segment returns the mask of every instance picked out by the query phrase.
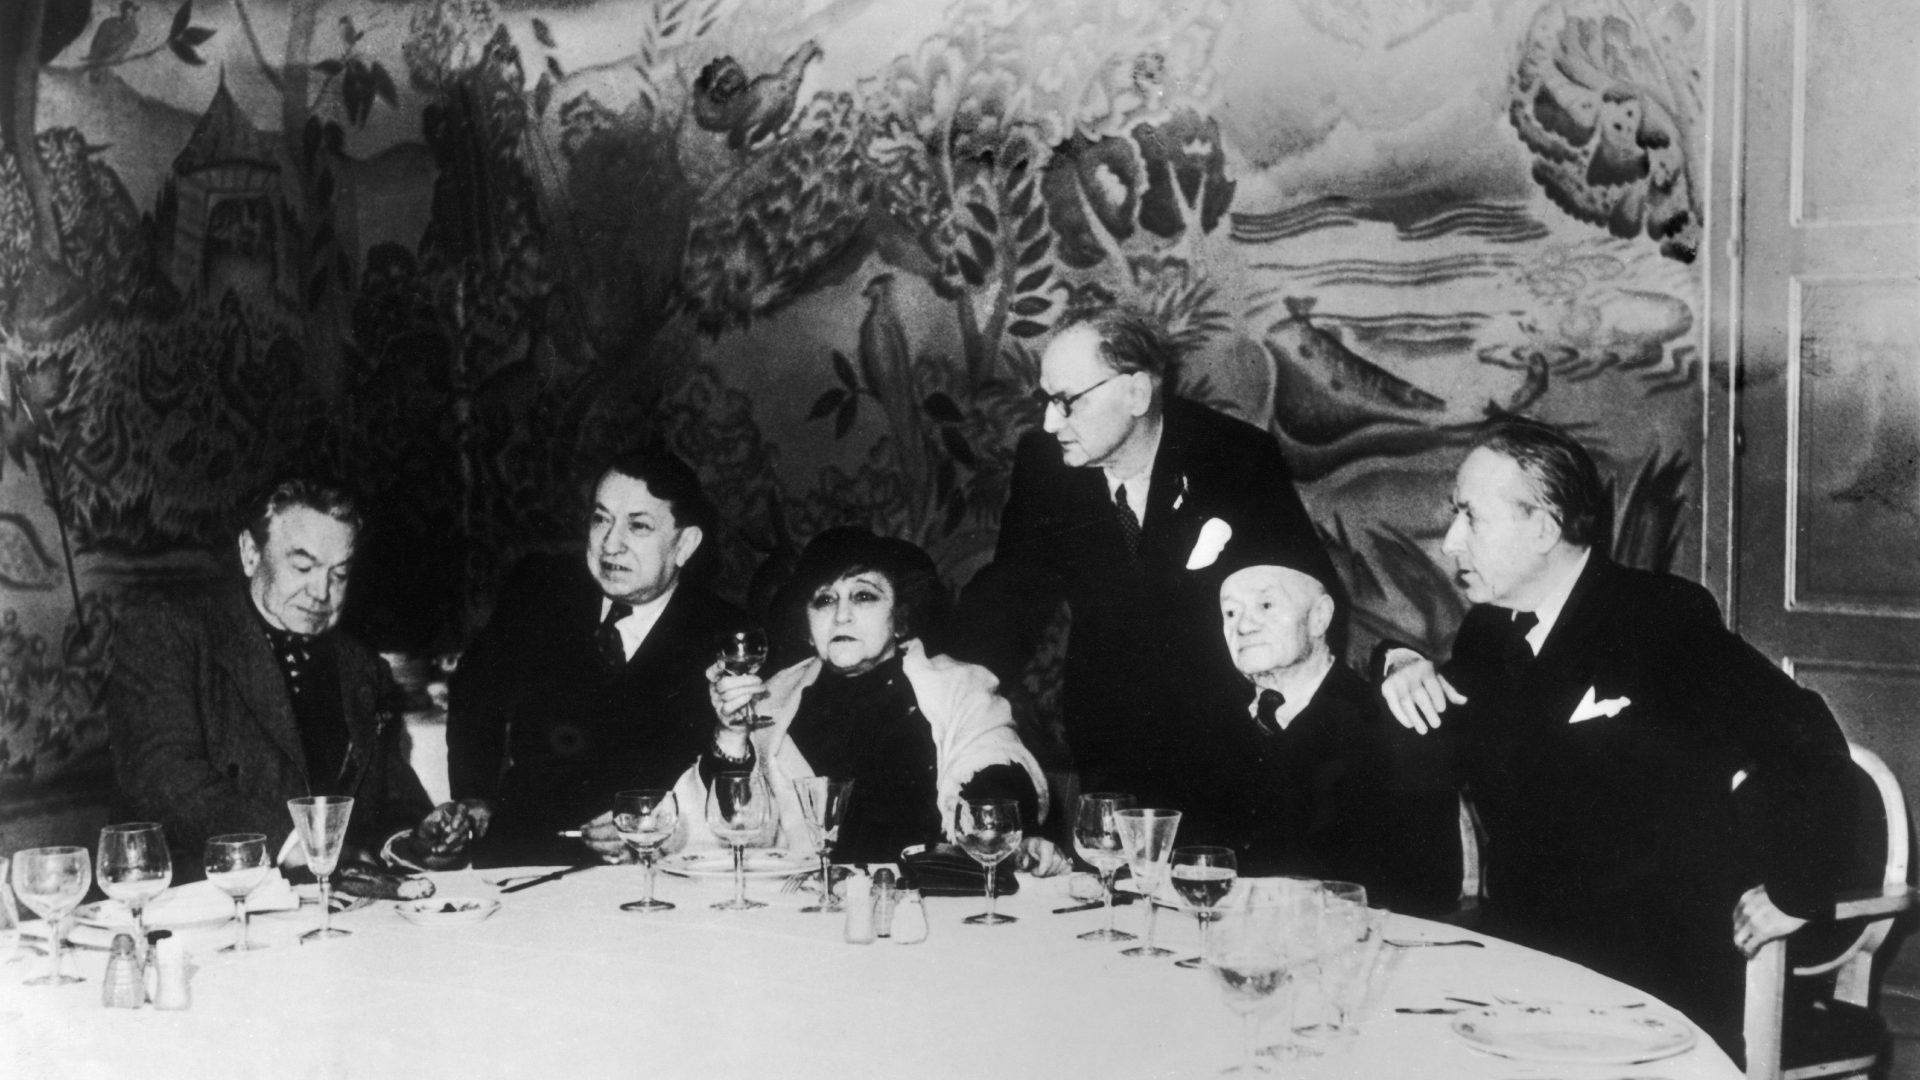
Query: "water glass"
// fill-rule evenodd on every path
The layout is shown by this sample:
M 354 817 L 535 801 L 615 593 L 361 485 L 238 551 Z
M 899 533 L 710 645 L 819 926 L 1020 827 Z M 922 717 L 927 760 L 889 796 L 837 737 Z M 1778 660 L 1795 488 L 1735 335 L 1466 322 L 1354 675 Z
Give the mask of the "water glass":
M 802 913 L 836 913 L 843 910 L 833 890 L 830 855 L 845 817 L 854 780 L 834 780 L 818 776 L 794 779 L 796 796 L 820 863 L 820 903 L 801 908 Z
M 764 907 L 765 903 L 747 900 L 744 894 L 744 849 L 759 837 L 772 820 L 773 800 L 765 782 L 757 772 L 731 772 L 718 775 L 710 786 L 706 810 L 707 823 L 716 836 L 728 843 L 732 851 L 735 886 L 733 899 L 711 905 L 718 910 L 741 911 Z
M 1279 906 L 1245 906 L 1223 909 L 1205 942 L 1203 957 L 1228 1008 L 1243 1018 L 1242 1056 L 1239 1063 L 1222 1071 L 1226 1074 L 1263 1074 L 1273 1072 L 1273 1060 L 1262 1057 L 1260 1028 L 1263 1015 L 1274 1010 L 1281 1001 L 1295 955 L 1289 940 L 1288 910 Z
M 1119 810 L 1115 814 L 1122 850 L 1146 909 L 1146 938 L 1143 944 L 1122 951 L 1121 955 L 1136 958 L 1154 958 L 1172 955 L 1172 951 L 1154 944 L 1158 906 L 1153 899 L 1165 875 L 1174 840 L 1182 815 L 1180 811 L 1159 809 L 1134 808 Z
M 12 859 L 11 878 L 14 892 L 19 901 L 44 919 L 50 944 L 51 964 L 49 974 L 27 981 L 27 986 L 63 985 L 84 981 L 81 977 L 64 975 L 61 969 L 65 933 L 64 920 L 78 906 L 92 883 L 92 866 L 88 851 L 81 847 L 61 846 L 28 849 L 16 852 Z
M 265 944 L 250 941 L 250 913 L 246 903 L 247 897 L 265 881 L 274 866 L 266 846 L 267 836 L 259 833 L 232 833 L 213 836 L 206 843 L 203 856 L 206 879 L 234 900 L 235 914 L 239 927 L 236 942 L 219 949 L 221 953 L 242 952 L 268 948 Z
M 351 797 L 327 796 L 309 796 L 288 799 L 288 808 L 306 855 L 308 865 L 319 884 L 322 926 L 301 936 L 302 943 L 346 936 L 350 932 L 331 928 L 330 883 L 345 839 L 354 801 Z
M 1176 966 L 1190 969 L 1204 967 L 1205 941 L 1217 907 L 1229 894 L 1237 877 L 1237 858 L 1231 848 L 1207 845 L 1192 845 L 1174 849 L 1169 866 L 1173 888 L 1197 918 L 1203 955 L 1179 961 Z
M 1015 917 L 997 913 L 995 909 L 996 866 L 1017 850 L 1023 838 L 1023 830 L 1017 801 L 1009 799 L 962 800 L 956 808 L 953 833 L 963 850 L 983 866 L 986 880 L 985 887 L 986 911 L 966 918 L 964 922 L 975 925 L 999 925 L 1018 921 Z
M 134 916 L 136 951 L 144 952 L 147 940 L 144 913 L 145 905 L 169 886 L 172 874 L 170 855 L 162 828 L 157 822 L 136 822 L 108 825 L 100 830 L 95 870 L 97 882 L 107 896 L 126 905 Z
M 679 825 L 679 805 L 674 791 L 659 789 L 633 789 L 615 793 L 612 817 L 614 827 L 642 863 L 645 871 L 645 892 L 640 900 L 620 904 L 621 910 L 645 913 L 673 910 L 674 904 L 654 898 L 658 852 L 673 835 Z
M 1077 801 L 1074 825 L 1074 841 L 1076 852 L 1098 872 L 1105 902 L 1105 928 L 1078 934 L 1078 940 L 1101 941 L 1134 941 L 1134 935 L 1114 928 L 1114 878 L 1118 869 L 1126 863 L 1115 818 L 1116 811 L 1136 807 L 1136 799 L 1131 795 L 1109 792 L 1082 794 Z

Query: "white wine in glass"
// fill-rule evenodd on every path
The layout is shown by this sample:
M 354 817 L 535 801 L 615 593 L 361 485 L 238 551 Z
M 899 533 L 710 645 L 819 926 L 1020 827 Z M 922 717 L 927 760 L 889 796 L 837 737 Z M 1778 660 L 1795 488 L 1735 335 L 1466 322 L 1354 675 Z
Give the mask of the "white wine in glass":
M 616 830 L 642 863 L 645 870 L 645 892 L 642 899 L 621 904 L 621 910 L 645 913 L 672 910 L 675 905 L 655 898 L 655 862 L 660 849 L 673 835 L 679 823 L 679 804 L 673 791 L 661 789 L 634 789 L 619 792 L 614 796 L 613 823 Z
M 239 926 L 236 942 L 219 949 L 221 953 L 252 951 L 269 947 L 250 940 L 250 913 L 246 904 L 247 897 L 264 882 L 273 865 L 266 847 L 267 837 L 259 833 L 234 833 L 213 836 L 206 842 L 203 858 L 207 879 L 235 901 L 235 916 Z
M 1106 927 L 1077 935 L 1079 940 L 1115 942 L 1134 940 L 1134 935 L 1114 928 L 1114 878 L 1119 868 L 1126 864 L 1114 815 L 1117 810 L 1136 807 L 1136 800 L 1132 795 L 1104 792 L 1084 794 L 1077 801 L 1074 834 L 1075 851 L 1099 873 L 1105 904 Z
M 1177 962 L 1176 966 L 1192 969 L 1205 966 L 1204 956 L 1207 934 L 1216 909 L 1230 892 L 1237 878 L 1237 857 L 1230 848 L 1208 845 L 1192 845 L 1174 849 L 1169 866 L 1170 879 L 1174 890 L 1194 913 L 1198 922 L 1202 946 L 1202 955 Z
M 308 866 L 319 884 L 323 926 L 300 936 L 301 943 L 345 936 L 350 932 L 331 928 L 331 881 L 346 835 L 354 800 L 350 797 L 332 796 L 309 796 L 289 799 L 288 808 L 307 858 Z
M 749 628 L 735 631 L 722 635 L 719 648 L 719 659 L 726 675 L 733 676 L 757 674 L 765 663 L 770 649 L 765 631 L 757 628 Z M 769 717 L 758 715 L 754 704 L 750 703 L 741 709 L 739 717 L 748 729 L 755 729 L 771 725 L 774 721 Z
M 62 846 L 27 849 L 14 853 L 11 870 L 13 891 L 20 901 L 45 921 L 50 945 L 51 967 L 48 974 L 27 981 L 27 986 L 63 985 L 85 981 L 79 977 L 65 975 L 61 969 L 64 940 L 64 920 L 83 899 L 92 882 L 92 869 L 89 854 L 85 848 Z
M 985 887 L 986 911 L 966 918 L 963 922 L 976 925 L 998 925 L 1017 921 L 1015 917 L 998 914 L 995 909 L 997 865 L 1017 850 L 1023 838 L 1023 830 L 1017 801 L 1009 799 L 962 800 L 957 807 L 954 834 L 963 850 L 984 867 L 986 880 Z
M 170 885 L 172 873 L 171 858 L 161 826 L 151 821 L 109 825 L 101 829 L 95 866 L 96 881 L 107 896 L 126 905 L 133 915 L 136 929 L 136 949 L 143 955 L 147 940 L 144 913 L 145 905 Z

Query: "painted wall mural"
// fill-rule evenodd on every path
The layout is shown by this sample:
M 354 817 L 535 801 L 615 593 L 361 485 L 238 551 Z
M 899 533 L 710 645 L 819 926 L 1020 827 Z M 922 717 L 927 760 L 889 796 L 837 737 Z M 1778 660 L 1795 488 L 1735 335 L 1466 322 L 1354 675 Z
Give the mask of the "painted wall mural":
M 222 570 L 236 496 L 276 467 L 326 466 L 364 484 L 376 514 L 356 574 L 355 625 L 389 650 L 457 649 L 515 557 L 575 536 L 583 474 L 618 441 L 664 437 L 701 468 L 729 520 L 722 585 L 738 598 L 821 527 L 853 520 L 924 544 L 957 586 L 989 559 L 1016 436 L 1039 419 L 1026 395 L 1049 329 L 1074 309 L 1127 301 L 1161 312 L 1185 349 L 1180 391 L 1274 431 L 1356 597 L 1356 646 L 1385 635 L 1442 644 L 1464 608 L 1437 550 L 1458 449 L 1486 419 L 1518 411 L 1575 425 L 1616 475 L 1621 557 L 1641 565 L 1689 566 L 1700 420 L 1702 33 L 1690 4 L 1670 0 L 953 0 L 15 0 L 0 16 L 0 778 L 12 794 L 97 778 L 105 737 L 98 702 L 117 615 L 171 585 Z

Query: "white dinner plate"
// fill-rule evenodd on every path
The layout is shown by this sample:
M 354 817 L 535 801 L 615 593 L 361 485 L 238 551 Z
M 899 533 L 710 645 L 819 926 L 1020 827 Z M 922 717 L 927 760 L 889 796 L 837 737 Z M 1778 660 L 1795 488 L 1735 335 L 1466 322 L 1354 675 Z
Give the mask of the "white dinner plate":
M 1663 1015 L 1644 1008 L 1596 1007 L 1558 1004 L 1529 1006 L 1499 1006 L 1462 1015 L 1452 1020 L 1452 1031 L 1472 1048 L 1507 1058 L 1530 1061 L 1573 1064 L 1628 1065 L 1664 1059 L 1689 1050 L 1697 1041 L 1697 1033 L 1681 1019 Z
M 744 862 L 744 876 L 755 878 L 784 877 L 816 869 L 819 861 L 812 857 L 776 849 L 747 851 Z M 699 851 L 678 853 L 660 860 L 658 867 L 664 872 L 693 878 L 730 877 L 733 872 L 732 854 L 724 852 Z
M 417 925 L 440 927 L 464 926 L 479 922 L 491 916 L 501 907 L 500 902 L 494 899 L 452 896 L 436 897 L 417 900 L 396 902 L 395 908 L 402 918 Z

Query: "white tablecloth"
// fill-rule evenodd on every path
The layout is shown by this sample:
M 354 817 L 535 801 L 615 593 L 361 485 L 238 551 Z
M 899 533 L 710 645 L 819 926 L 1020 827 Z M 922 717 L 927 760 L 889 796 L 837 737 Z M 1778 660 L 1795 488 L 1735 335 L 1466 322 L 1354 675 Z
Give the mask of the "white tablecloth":
M 928 898 L 930 937 L 923 945 L 845 945 L 841 917 L 800 914 L 805 896 L 780 894 L 777 881 L 750 881 L 748 894 L 773 905 L 753 912 L 715 912 L 708 905 L 729 895 L 730 882 L 661 877 L 659 894 L 678 910 L 645 916 L 617 909 L 640 893 L 637 867 L 601 867 L 508 896 L 491 919 L 458 929 L 413 926 L 383 902 L 335 919 L 352 937 L 300 947 L 293 938 L 318 922 L 315 909 L 255 917 L 254 934 L 276 947 L 239 956 L 214 953 L 233 934 L 231 925 L 180 931 L 196 965 L 189 1011 L 106 1009 L 100 1005 L 104 952 L 69 953 L 68 966 L 88 981 L 62 989 L 21 986 L 46 960 L 0 964 L 0 1074 L 21 1080 L 366 1077 L 467 1080 L 478 1077 L 658 1078 L 1211 1077 L 1238 1057 L 1240 1031 L 1207 972 L 1118 955 L 1121 946 L 1074 940 L 1102 920 L 1099 910 L 1057 916 L 1048 909 L 1070 903 L 1061 880 L 1024 880 L 1020 894 L 1000 902 L 1020 922 L 993 928 L 961 924 L 983 904 L 978 898 Z M 1445 997 L 1547 999 L 1602 1004 L 1648 1001 L 1645 995 L 1559 959 L 1489 939 L 1489 947 L 1402 949 L 1390 985 L 1349 1055 L 1283 1065 L 1288 1077 L 1359 1077 L 1733 1080 L 1739 1073 L 1709 1038 L 1673 1059 L 1638 1067 L 1528 1064 L 1481 1054 L 1451 1035 L 1448 1016 L 1402 1015 L 1394 1007 L 1446 1005 Z M 435 874 L 440 896 L 495 897 L 502 870 Z M 1197 945 L 1192 920 L 1163 911 L 1160 940 L 1188 955 Z M 1390 937 L 1473 937 L 1450 927 L 1396 917 Z M 1138 904 L 1118 910 L 1119 926 L 1138 932 L 1145 913 Z

